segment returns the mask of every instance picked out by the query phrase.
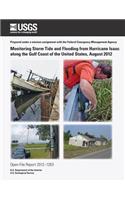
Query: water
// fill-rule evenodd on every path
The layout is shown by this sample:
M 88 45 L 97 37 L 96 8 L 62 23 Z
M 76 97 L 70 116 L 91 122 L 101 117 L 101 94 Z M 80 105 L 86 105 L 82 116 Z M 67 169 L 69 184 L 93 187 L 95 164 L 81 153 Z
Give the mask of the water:
M 51 110 L 51 97 L 49 93 L 35 94 L 20 94 L 19 92 L 15 92 L 17 93 L 12 95 L 11 104 L 11 120 L 14 121 L 48 121 L 50 116 Z

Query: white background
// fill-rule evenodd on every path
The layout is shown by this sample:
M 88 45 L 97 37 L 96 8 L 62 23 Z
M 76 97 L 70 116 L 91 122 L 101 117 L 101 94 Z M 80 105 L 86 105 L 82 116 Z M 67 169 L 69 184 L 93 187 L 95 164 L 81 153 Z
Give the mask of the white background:
M 20 200 L 25 199 L 32 199 L 30 200 L 39 199 L 88 199 L 99 199 L 103 200 L 110 199 L 118 199 L 122 200 L 125 199 L 125 180 L 112 180 L 101 180 L 99 181 L 95 180 L 85 181 L 87 180 L 79 181 L 33 181 L 4 181 L 0 180 L 0 199 L 16 199 Z M 125 18 L 124 3 L 125 2 L 121 0 L 117 1 L 111 1 L 107 0 L 103 1 L 98 0 L 90 1 L 77 0 L 74 5 L 73 0 L 69 1 L 65 0 L 61 1 L 56 0 L 50 1 L 29 1 L 24 0 L 20 1 L 15 0 L 7 1 L 9 0 L 0 1 L 0 18 L 25 18 L 41 18 L 49 18 L 83 18 L 83 19 L 87 18 L 91 19 L 100 18 Z M 123 104 L 123 111 L 125 111 L 125 107 Z M 124 91 L 123 84 L 121 90 Z M 0 83 L 0 88 L 3 86 Z M 1 81 L 3 81 L 0 74 Z M 122 128 L 124 133 L 123 126 Z M 123 91 L 123 95 L 125 94 Z M 2 144 L 1 140 L 0 144 Z M 0 61 L 1 64 L 1 58 Z M 125 86 L 125 80 L 124 83 Z M 1 164 L 1 158 L 0 161 Z

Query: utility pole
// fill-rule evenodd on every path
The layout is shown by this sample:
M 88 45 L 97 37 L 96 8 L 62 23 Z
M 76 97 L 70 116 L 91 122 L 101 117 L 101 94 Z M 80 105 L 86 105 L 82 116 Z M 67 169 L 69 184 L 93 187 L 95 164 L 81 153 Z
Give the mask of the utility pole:
M 59 156 L 59 139 L 58 126 L 56 125 L 52 125 L 54 126 L 50 125 L 50 157 L 53 158 L 58 158 Z
M 54 158 L 54 136 L 53 129 L 52 125 L 50 125 L 50 158 Z
M 27 143 L 28 145 L 29 133 L 29 129 L 30 129 L 28 125 L 27 130 L 28 128 L 27 139 Z

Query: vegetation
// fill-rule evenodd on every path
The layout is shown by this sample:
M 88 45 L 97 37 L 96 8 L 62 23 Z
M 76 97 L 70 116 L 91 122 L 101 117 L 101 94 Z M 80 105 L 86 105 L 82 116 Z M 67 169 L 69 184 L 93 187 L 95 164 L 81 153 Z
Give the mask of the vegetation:
M 45 140 L 50 139 L 50 126 L 49 125 L 45 125 L 39 126 L 41 125 L 36 125 L 35 127 L 37 130 L 37 135 L 38 135 L 40 140 Z
M 89 117 L 88 117 L 87 121 L 110 121 L 112 117 L 112 79 L 107 79 L 103 80 L 95 80 L 93 86 L 95 90 L 97 98 L 97 106 L 95 110 L 94 111 L 90 111 L 89 113 Z
M 112 78 L 109 79 L 99 80 L 96 79 L 93 84 L 94 89 L 95 89 L 97 100 L 97 106 L 95 111 L 93 111 L 89 112 L 89 116 L 87 120 L 88 121 L 111 121 L 112 117 Z M 106 64 L 110 64 L 108 65 L 112 66 L 112 61 L 110 60 L 98 60 L 99 63 Z
M 68 132 L 64 132 L 64 141 L 67 142 L 68 142 L 70 137 L 72 137 L 71 132 L 70 134 L 70 130 L 66 131 Z
M 71 158 L 76 157 L 80 155 L 83 155 L 89 153 L 98 151 L 104 149 L 111 147 L 111 143 L 107 143 L 109 144 L 102 146 L 104 145 L 100 146 L 96 146 L 84 147 L 80 147 L 72 145 L 66 144 L 65 142 L 64 147 L 64 157 L 67 158 Z
M 11 148 L 16 148 L 18 145 L 19 144 L 11 144 Z
M 34 149 L 30 149 L 30 151 L 31 157 L 29 158 L 34 159 L 40 159 L 38 158 L 45 159 L 50 158 L 50 154 L 49 150 L 37 149 L 38 148 Z
M 47 146 L 47 144 L 25 144 L 25 148 L 42 148 Z

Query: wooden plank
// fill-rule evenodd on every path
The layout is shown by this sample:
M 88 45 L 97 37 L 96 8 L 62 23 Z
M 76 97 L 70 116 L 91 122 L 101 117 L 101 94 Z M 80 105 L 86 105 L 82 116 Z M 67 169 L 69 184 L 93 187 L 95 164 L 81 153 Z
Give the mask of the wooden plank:
M 59 120 L 59 89 L 58 89 L 56 94 L 53 106 L 52 111 L 50 116 L 50 120 L 48 121 L 52 121 Z

